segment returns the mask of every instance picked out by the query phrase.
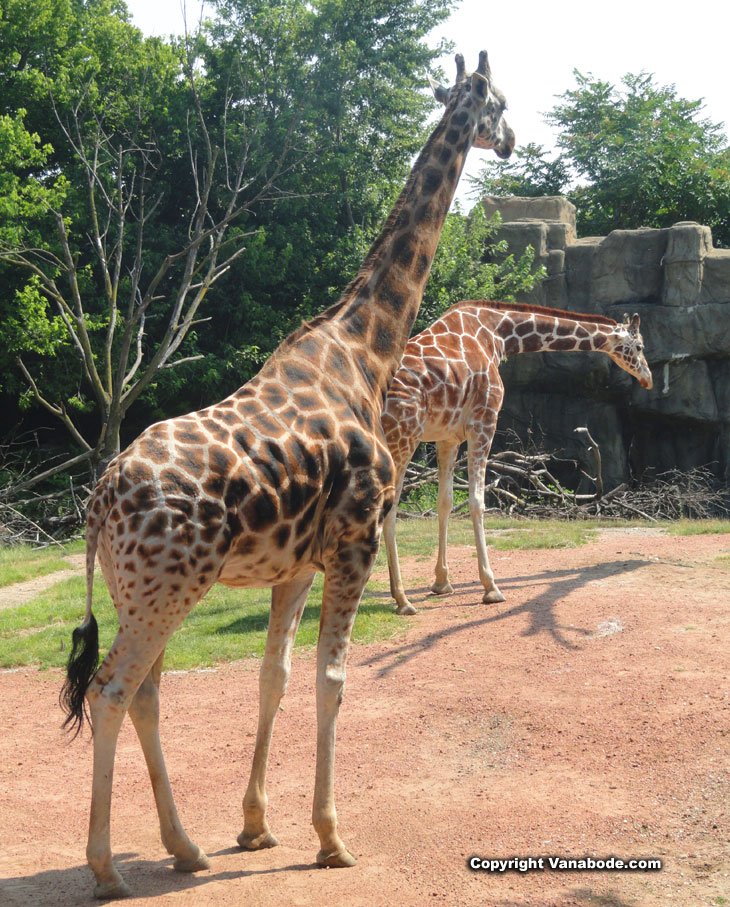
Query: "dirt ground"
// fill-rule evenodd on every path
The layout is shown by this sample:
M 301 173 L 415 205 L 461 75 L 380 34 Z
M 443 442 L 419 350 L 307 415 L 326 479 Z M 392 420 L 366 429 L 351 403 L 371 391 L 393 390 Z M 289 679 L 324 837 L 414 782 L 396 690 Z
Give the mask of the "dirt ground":
M 405 560 L 403 573 L 419 612 L 400 639 L 351 649 L 347 689 L 339 720 L 336 780 L 340 831 L 359 863 L 348 870 L 322 870 L 312 864 L 319 845 L 310 823 L 315 741 L 313 653 L 296 654 L 290 687 L 275 729 L 269 780 L 270 823 L 282 846 L 258 853 L 240 852 L 234 842 L 242 826 L 241 801 L 252 754 L 257 708 L 257 663 L 250 660 L 203 672 L 167 674 L 163 679 L 163 744 L 181 817 L 189 833 L 211 857 L 212 869 L 193 875 L 176 874 L 160 842 L 146 770 L 130 723 L 125 721 L 117 755 L 111 838 L 117 863 L 134 893 L 129 905 L 414 905 L 435 904 L 516 907 L 719 905 L 730 903 L 730 568 L 730 535 L 672 537 L 642 530 L 614 530 L 580 549 L 492 552 L 492 564 L 507 601 L 499 606 L 481 604 L 471 549 L 451 550 L 456 595 L 437 599 L 424 590 L 431 563 Z M 15 907 L 67 907 L 92 903 L 93 880 L 84 859 L 91 767 L 89 738 L 68 745 L 59 733 L 59 673 L 24 670 L 0 673 L 0 904 Z M 660 872 L 552 871 L 546 857 L 661 858 Z M 472 872 L 466 865 L 472 854 L 485 858 L 544 857 L 543 871 Z

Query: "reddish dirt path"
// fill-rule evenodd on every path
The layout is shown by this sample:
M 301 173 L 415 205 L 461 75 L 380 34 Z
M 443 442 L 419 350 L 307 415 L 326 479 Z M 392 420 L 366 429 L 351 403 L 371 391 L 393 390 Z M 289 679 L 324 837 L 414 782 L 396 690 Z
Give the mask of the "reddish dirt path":
M 311 653 L 296 655 L 290 688 L 275 730 L 269 785 L 271 825 L 283 845 L 260 854 L 242 853 L 233 845 L 241 826 L 240 802 L 249 766 L 256 718 L 257 663 L 244 662 L 201 673 L 167 675 L 163 681 L 163 742 L 181 816 L 190 834 L 212 856 L 212 870 L 192 876 L 174 874 L 158 838 L 153 802 L 140 752 L 128 721 L 123 728 L 117 759 L 112 837 L 116 858 L 135 894 L 129 905 L 321 905 L 487 905 L 491 907 L 717 905 L 730 896 L 730 570 L 717 559 L 730 553 L 730 536 L 667 537 L 621 530 L 577 550 L 493 552 L 493 567 L 508 600 L 500 606 L 482 606 L 470 549 L 452 551 L 457 595 L 442 600 L 416 593 L 414 600 L 421 609 L 402 639 L 352 649 L 338 739 L 337 799 L 341 832 L 360 862 L 351 870 L 319 870 L 312 863 L 318 845 L 309 821 L 314 765 L 314 662 Z M 92 902 L 92 877 L 83 863 L 92 753 L 87 741 L 66 746 L 59 733 L 58 672 L 0 673 L 0 904 L 16 907 L 71 907 Z M 530 855 L 660 857 L 666 865 L 660 873 L 583 872 L 474 873 L 465 864 L 470 854 L 506 858 Z M 424 577 L 428 564 L 405 562 L 405 578 Z
M 74 576 L 78 576 L 83 571 L 85 560 L 85 554 L 74 554 L 63 558 L 70 565 L 68 570 L 58 571 L 6 586 L 0 587 L 0 610 L 16 606 L 30 601 L 51 586 L 58 582 Z

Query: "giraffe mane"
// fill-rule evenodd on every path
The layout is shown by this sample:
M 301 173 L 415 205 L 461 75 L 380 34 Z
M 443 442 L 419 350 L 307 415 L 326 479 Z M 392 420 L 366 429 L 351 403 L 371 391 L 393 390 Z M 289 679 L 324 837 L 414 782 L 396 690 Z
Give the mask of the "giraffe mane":
M 619 324 L 614 320 L 601 315 L 573 312 L 530 304 L 485 300 L 464 300 L 455 304 L 449 311 L 468 305 L 479 306 L 500 311 L 515 311 L 530 314 L 540 314 L 555 317 L 614 326 Z

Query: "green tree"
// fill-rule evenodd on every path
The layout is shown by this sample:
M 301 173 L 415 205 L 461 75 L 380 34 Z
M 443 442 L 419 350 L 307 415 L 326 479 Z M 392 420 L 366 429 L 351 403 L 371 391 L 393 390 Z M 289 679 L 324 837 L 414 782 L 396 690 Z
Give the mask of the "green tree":
M 486 299 L 512 301 L 518 293 L 529 290 L 546 274 L 542 267 L 533 269 L 534 251 L 530 245 L 517 261 L 511 253 L 507 254 L 507 243 L 493 241 L 501 223 L 497 215 L 492 221 L 487 220 L 483 207 L 478 203 L 466 217 L 458 209 L 448 215 L 434 260 L 422 303 L 414 329 L 414 333 L 423 329 L 443 314 L 445 310 L 459 301 Z
M 73 441 L 65 464 L 105 459 L 148 422 L 202 406 L 247 380 L 289 331 L 334 301 L 356 271 L 425 138 L 432 102 L 425 78 L 444 48 L 427 46 L 427 34 L 448 15 L 451 0 L 222 0 L 213 21 L 178 42 L 144 38 L 130 23 L 124 4 L 115 0 L 36 0 L 39 26 L 32 20 L 30 0 L 0 0 L 0 229 L 0 373 L 3 387 L 35 418 L 51 413 Z M 425 298 L 422 324 L 461 298 L 511 295 L 528 281 L 529 261 L 486 264 L 484 247 L 492 236 L 480 210 L 472 217 L 450 214 Z
M 144 37 L 126 21 L 123 6 L 100 1 L 74 5 L 76 42 L 45 72 L 46 104 L 36 98 L 35 122 L 52 136 L 53 145 L 26 129 L 23 110 L 0 117 L 0 185 L 4 190 L 0 214 L 0 261 L 14 270 L 15 287 L 4 268 L 2 357 L 19 371 L 26 387 L 20 402 L 38 405 L 61 421 L 82 451 L 70 463 L 108 459 L 120 449 L 120 428 L 130 406 L 155 382 L 160 372 L 197 358 L 184 347 L 206 293 L 240 252 L 243 230 L 233 225 L 240 213 L 277 193 L 273 184 L 287 156 L 287 141 L 252 174 L 247 153 L 252 138 L 245 118 L 227 102 L 213 112 L 205 106 L 206 76 L 198 70 L 198 37 L 177 46 Z M 85 432 L 77 421 L 86 412 L 96 413 L 95 425 Z
M 249 149 L 252 170 L 277 152 L 284 135 L 291 129 L 292 165 L 277 178 L 278 202 L 242 216 L 241 226 L 255 231 L 231 271 L 217 284 L 214 333 L 203 327 L 195 338 L 196 350 L 204 355 L 181 372 L 165 372 L 145 400 L 156 417 L 167 415 L 184 400 L 190 409 L 222 395 L 251 377 L 278 343 L 305 318 L 311 317 L 336 300 L 357 269 L 369 243 L 389 210 L 428 131 L 427 118 L 434 105 L 426 80 L 444 46 L 428 47 L 425 36 L 447 15 L 451 0 L 401 0 L 367 3 L 357 0 L 277 0 L 229 0 L 218 5 L 218 17 L 211 25 L 205 56 L 208 102 L 212 108 L 228 96 L 234 106 L 244 105 L 250 122 L 257 124 L 257 142 Z
M 579 230 L 585 234 L 603 235 L 616 228 L 665 227 L 682 220 L 696 220 L 711 227 L 717 243 L 730 246 L 730 147 L 722 125 L 702 117 L 703 101 L 689 101 L 678 96 L 674 86 L 658 86 L 650 74 L 625 75 L 619 87 L 575 71 L 577 87 L 561 95 L 561 100 L 546 117 L 547 123 L 560 130 L 557 141 L 558 155 L 550 159 L 540 146 L 528 146 L 517 154 L 515 161 L 487 165 L 475 183 L 480 193 L 537 195 L 563 193 L 576 204 Z

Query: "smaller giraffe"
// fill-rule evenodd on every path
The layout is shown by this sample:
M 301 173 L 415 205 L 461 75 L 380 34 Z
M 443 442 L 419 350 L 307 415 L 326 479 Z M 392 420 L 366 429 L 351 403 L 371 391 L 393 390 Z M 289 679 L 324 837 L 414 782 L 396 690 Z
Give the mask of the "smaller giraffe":
M 544 351 L 601 351 L 648 389 L 652 387 L 652 377 L 643 353 L 638 314 L 620 324 L 602 316 L 572 313 L 524 304 L 486 301 L 465 301 L 452 306 L 440 319 L 409 341 L 402 361 L 390 387 L 382 417 L 383 429 L 397 471 L 396 502 L 401 494 L 406 467 L 420 441 L 436 441 L 438 465 L 438 498 L 439 544 L 433 593 L 444 594 L 452 593 L 447 560 L 447 528 L 453 500 L 453 470 L 461 442 L 468 441 L 469 507 L 475 534 L 480 579 L 485 589 L 483 601 L 490 604 L 504 601 L 489 564 L 483 523 L 485 470 L 505 390 L 498 369 L 501 360 L 518 353 Z M 383 532 L 387 548 L 391 591 L 399 614 L 417 613 L 406 596 L 400 571 L 395 534 L 396 506 L 385 519 Z

